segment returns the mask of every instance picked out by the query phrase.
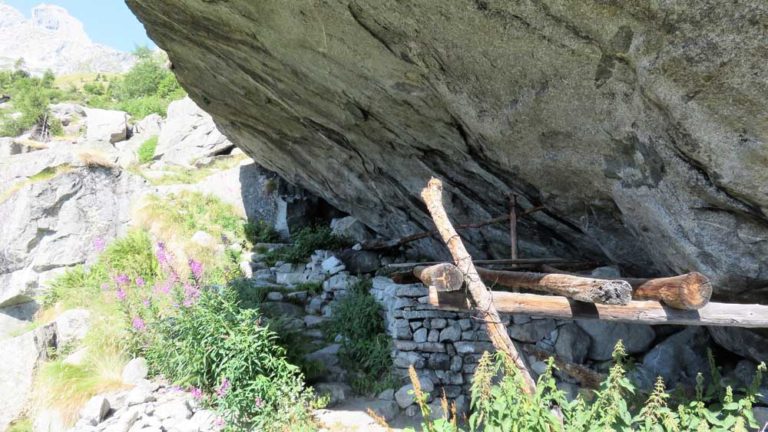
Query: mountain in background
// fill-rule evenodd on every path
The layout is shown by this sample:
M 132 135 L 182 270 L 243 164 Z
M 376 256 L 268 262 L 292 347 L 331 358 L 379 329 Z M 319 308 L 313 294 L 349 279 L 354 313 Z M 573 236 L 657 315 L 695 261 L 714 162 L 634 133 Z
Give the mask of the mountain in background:
M 24 58 L 25 69 L 35 74 L 40 74 L 49 68 L 57 75 L 81 72 L 126 72 L 136 61 L 133 55 L 93 42 L 87 35 L 81 22 L 72 16 L 63 7 L 42 4 L 33 9 L 31 19 L 27 19 L 21 12 L 6 4 L 0 2 L 0 69 L 12 68 L 19 58 Z

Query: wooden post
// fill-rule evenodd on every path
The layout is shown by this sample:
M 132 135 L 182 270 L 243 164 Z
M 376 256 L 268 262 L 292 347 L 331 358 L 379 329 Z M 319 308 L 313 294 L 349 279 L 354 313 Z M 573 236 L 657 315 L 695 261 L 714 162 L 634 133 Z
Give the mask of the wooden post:
M 457 267 L 449 263 L 442 263 L 431 266 L 418 266 L 413 269 L 413 275 L 426 285 L 435 287 L 439 291 L 457 291 L 461 289 L 464 284 L 464 275 Z
M 485 322 L 490 339 L 496 349 L 507 354 L 520 371 L 522 380 L 523 390 L 530 395 L 535 392 L 536 385 L 528 370 L 524 360 L 519 354 L 518 350 L 508 334 L 507 328 L 502 322 L 496 310 L 491 292 L 483 283 L 473 263 L 472 259 L 450 221 L 442 203 L 442 182 L 433 177 L 422 191 L 421 195 L 444 242 L 450 251 L 455 264 L 462 273 L 467 281 L 467 287 L 476 306 L 474 309 Z
M 517 196 L 513 193 L 510 197 L 510 212 L 509 216 L 510 222 L 510 247 L 511 245 L 510 258 L 513 259 L 518 259 L 517 238 L 517 213 L 516 215 Z
M 724 326 L 751 328 L 768 328 L 768 305 L 748 304 L 734 304 L 710 302 L 699 310 L 681 310 L 668 307 L 657 301 L 633 301 L 626 305 L 614 305 L 592 304 L 577 302 L 561 296 L 514 293 L 492 291 L 493 303 L 497 312 L 513 314 L 517 313 L 541 317 L 570 320 L 577 319 L 594 319 L 653 325 L 671 324 L 675 325 Z M 434 288 L 430 288 L 429 303 L 442 310 L 451 310 L 455 311 L 470 310 L 465 296 L 460 292 L 437 292 Z

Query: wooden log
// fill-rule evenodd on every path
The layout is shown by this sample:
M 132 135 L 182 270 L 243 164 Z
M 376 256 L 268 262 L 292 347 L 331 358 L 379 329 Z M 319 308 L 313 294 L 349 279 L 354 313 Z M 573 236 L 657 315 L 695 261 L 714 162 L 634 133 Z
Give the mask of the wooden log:
M 563 274 L 551 274 L 527 272 L 491 270 L 477 267 L 477 271 L 483 281 L 487 285 L 497 285 L 509 288 L 516 288 L 525 289 L 563 296 L 584 302 L 608 304 L 626 304 L 631 301 L 632 289 L 628 282 L 617 280 L 602 280 Z M 420 266 L 414 268 L 413 273 L 418 278 L 427 286 L 434 286 L 440 291 L 448 292 L 461 290 L 464 280 L 459 270 L 451 264 L 444 263 L 428 267 Z
M 483 283 L 473 263 L 472 259 L 450 221 L 442 203 L 442 182 L 433 177 L 422 191 L 421 195 L 444 242 L 447 246 L 456 265 L 462 273 L 467 281 L 467 288 L 476 305 L 474 309 L 485 323 L 491 341 L 496 349 L 507 354 L 521 373 L 522 387 L 526 393 L 531 394 L 535 392 L 536 385 L 525 363 L 513 341 L 509 336 L 506 327 L 502 322 L 495 308 L 491 292 Z M 429 289 L 437 292 L 435 287 Z
M 550 358 L 553 358 L 556 367 L 561 371 L 576 379 L 583 386 L 594 389 L 599 389 L 601 383 L 605 380 L 606 376 L 587 367 L 567 361 L 553 353 L 548 352 L 531 345 L 525 345 L 523 350 L 532 355 L 539 360 L 546 361 Z
M 463 273 L 455 266 L 449 263 L 442 263 L 430 266 L 418 266 L 414 268 L 413 275 L 426 285 L 435 287 L 439 291 L 457 291 L 461 289 L 465 282 Z
M 563 274 L 554 274 L 527 272 L 490 270 L 478 267 L 478 272 L 486 284 L 503 286 L 507 288 L 528 289 L 571 298 L 582 302 L 621 305 L 628 304 L 632 299 L 632 289 L 629 283 L 622 280 L 603 280 Z
M 709 302 L 713 289 L 711 282 L 704 274 L 693 272 L 680 275 L 661 278 L 646 279 L 642 278 L 621 278 L 629 283 L 633 288 L 632 300 L 656 300 L 676 309 L 695 310 L 702 308 Z M 562 274 L 573 274 L 544 264 L 545 271 Z
M 429 237 L 439 235 L 438 230 L 432 230 L 412 234 L 395 239 L 387 240 L 375 240 L 362 243 L 362 249 L 367 250 L 378 250 L 389 249 L 401 246 L 408 243 Z M 483 227 L 489 225 L 506 222 L 510 219 L 510 215 L 504 215 L 481 222 L 458 225 L 454 227 L 457 230 L 474 229 Z M 523 217 L 539 211 L 544 210 L 544 206 L 537 206 L 526 210 L 518 216 Z
M 704 274 L 694 272 L 676 276 L 651 279 L 625 279 L 633 288 L 633 300 L 658 300 L 669 306 L 679 309 L 697 310 L 707 305 L 711 297 L 713 288 L 709 279 Z
M 671 308 L 657 301 L 632 301 L 627 305 L 607 305 L 583 303 L 559 296 L 540 295 L 492 291 L 493 304 L 499 313 L 517 313 L 541 317 L 561 319 L 594 319 L 653 325 L 696 325 L 742 327 L 747 328 L 768 328 L 768 305 L 748 304 L 735 304 L 710 302 L 699 310 L 683 310 Z M 461 311 L 470 309 L 465 296 L 460 292 L 438 292 L 430 288 L 429 303 L 443 310 Z

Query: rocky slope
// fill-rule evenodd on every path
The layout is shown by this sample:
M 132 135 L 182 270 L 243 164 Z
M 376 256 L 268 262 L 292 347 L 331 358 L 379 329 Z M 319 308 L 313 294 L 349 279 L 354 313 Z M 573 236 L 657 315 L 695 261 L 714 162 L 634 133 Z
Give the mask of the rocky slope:
M 23 57 L 27 70 L 40 74 L 50 68 L 56 75 L 77 72 L 125 72 L 133 65 L 134 59 L 132 55 L 92 42 L 85 32 L 82 24 L 61 7 L 43 4 L 34 8 L 30 19 L 25 18 L 23 14 L 9 5 L 0 2 L 0 59 L 0 69 L 11 67 L 19 59 Z
M 485 219 L 505 212 L 509 191 L 522 195 L 522 206 L 546 205 L 547 210 L 523 221 L 520 231 L 524 255 L 571 255 L 617 263 L 630 273 L 640 275 L 698 270 L 715 278 L 717 296 L 751 300 L 765 293 L 768 244 L 766 148 L 768 103 L 756 96 L 768 92 L 768 72 L 763 66 L 768 25 L 768 6 L 764 1 L 684 0 L 644 3 L 539 0 L 504 2 L 488 0 L 402 2 L 367 0 L 287 3 L 280 1 L 184 2 L 181 6 L 147 0 L 126 0 L 159 46 L 168 52 L 181 83 L 233 141 L 263 165 L 304 186 L 381 233 L 392 236 L 431 226 L 418 194 L 430 175 L 444 178 L 451 192 L 449 212 L 461 221 Z M 502 227 L 471 235 L 477 254 L 503 255 L 508 240 Z M 427 243 L 421 249 L 434 255 L 439 249 Z

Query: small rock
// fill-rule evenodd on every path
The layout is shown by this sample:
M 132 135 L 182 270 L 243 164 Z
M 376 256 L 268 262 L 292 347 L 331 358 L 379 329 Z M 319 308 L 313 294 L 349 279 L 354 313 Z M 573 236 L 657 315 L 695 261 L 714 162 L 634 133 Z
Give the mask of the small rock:
M 110 409 L 109 401 L 103 396 L 95 396 L 89 400 L 80 412 L 80 418 L 86 424 L 96 426 L 104 420 Z
M 77 342 L 83 339 L 88 331 L 90 318 L 90 311 L 83 309 L 73 309 L 64 312 L 55 320 L 57 331 L 57 343 L 61 346 L 65 346 L 72 343 Z
M 199 427 L 203 431 L 207 430 L 211 430 L 213 428 L 217 418 L 217 414 L 211 410 L 203 409 L 195 412 L 191 419 L 191 421 L 195 422 Z
M 768 425 L 768 407 L 754 407 L 753 410 L 753 414 L 758 425 L 758 430 L 762 431 L 765 430 Z
M 284 297 L 284 295 L 280 292 L 269 292 L 266 297 L 266 300 L 270 301 L 277 302 L 283 301 Z
M 374 272 L 380 268 L 380 262 L 378 254 L 370 251 L 356 251 L 351 249 L 347 249 L 339 254 L 339 257 L 344 264 L 348 272 L 355 275 L 370 273 Z
M 644 352 L 650 347 L 656 336 L 651 326 L 640 324 L 633 324 L 592 320 L 580 320 L 575 323 L 590 336 L 591 342 L 589 353 L 589 358 L 600 361 L 611 359 L 613 350 L 618 340 L 622 340 L 626 351 L 630 354 L 634 354 Z
M 82 348 L 66 356 L 63 361 L 64 364 L 73 365 L 82 365 L 87 355 L 87 348 Z
M 149 402 L 155 401 L 156 399 L 148 387 L 139 385 L 130 391 L 127 396 L 126 401 L 127 405 L 130 406 L 142 404 Z
M 36 414 L 33 424 L 33 431 L 38 432 L 63 432 L 67 430 L 67 427 L 61 412 L 55 409 L 44 409 Z
M 535 343 L 549 335 L 556 327 L 556 322 L 551 319 L 542 319 L 538 320 L 533 320 L 524 324 L 516 324 L 509 327 L 508 331 L 511 338 L 521 342 L 530 343 Z
M 318 361 L 327 367 L 330 367 L 338 363 L 338 352 L 341 346 L 341 345 L 337 343 L 325 347 L 307 355 L 306 359 L 313 361 Z
M 576 363 L 583 363 L 586 358 L 590 348 L 590 336 L 577 325 L 572 323 L 561 326 L 555 345 L 555 352 L 567 362 Z
M 169 421 L 167 428 L 165 423 L 163 424 L 163 428 L 168 432 L 200 432 L 200 428 L 199 424 L 190 419 L 180 420 L 182 421 L 175 420 Z
M 201 246 L 206 247 L 214 247 L 217 243 L 216 239 L 208 233 L 203 231 L 196 231 L 191 238 L 191 241 Z
M 600 279 L 617 279 L 621 278 L 621 274 L 618 268 L 614 266 L 603 266 L 594 269 L 591 273 L 592 277 Z
M 187 403 L 181 400 L 172 400 L 172 401 L 159 405 L 155 409 L 154 416 L 162 420 L 169 419 L 178 419 L 178 420 L 191 418 L 192 413 Z
M 321 265 L 323 272 L 329 275 L 334 275 L 339 272 L 344 270 L 345 268 L 344 264 L 337 258 L 335 256 L 331 256 L 323 261 Z
M 148 376 L 148 366 L 146 360 L 141 357 L 130 360 L 123 369 L 122 374 L 122 379 L 124 383 L 133 385 L 141 383 Z
M 328 404 L 332 406 L 347 399 L 348 396 L 351 395 L 351 388 L 349 385 L 342 383 L 318 383 L 314 387 L 318 395 L 326 395 L 330 397 Z
M 286 296 L 288 300 L 300 302 L 305 302 L 308 297 L 308 292 L 306 291 L 298 291 L 296 292 L 292 292 L 287 294 Z
M 414 395 L 412 394 L 413 388 L 413 384 L 407 384 L 400 388 L 395 394 L 395 399 L 398 405 L 401 409 L 405 409 L 414 403 Z M 430 378 L 419 377 L 421 385 L 422 391 L 429 393 L 433 392 L 434 388 L 434 384 Z
M 244 278 L 249 279 L 253 277 L 253 269 L 251 263 L 247 261 L 243 261 L 239 263 L 239 268 Z
M 328 320 L 327 318 L 317 316 L 309 315 L 304 317 L 304 323 L 305 327 L 310 328 L 314 328 L 319 326 Z
M 422 343 L 427 342 L 428 332 L 429 331 L 425 328 L 420 328 L 413 333 L 413 341 L 417 343 Z
M 377 398 L 383 400 L 394 400 L 394 389 L 387 389 L 378 394 Z
M 451 326 L 446 328 L 445 328 L 440 332 L 439 337 L 439 342 L 453 342 L 461 340 L 462 333 L 459 325 L 455 324 Z M 433 326 L 434 329 L 434 323 Z

